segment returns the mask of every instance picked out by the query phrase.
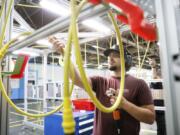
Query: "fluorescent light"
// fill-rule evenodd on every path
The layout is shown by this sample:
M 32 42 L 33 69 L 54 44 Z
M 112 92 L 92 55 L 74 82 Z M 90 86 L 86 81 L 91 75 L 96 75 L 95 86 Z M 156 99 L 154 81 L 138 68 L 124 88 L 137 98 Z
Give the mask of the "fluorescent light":
M 82 20 L 82 24 L 88 27 L 103 33 L 106 34 L 110 33 L 111 31 L 112 30 L 100 22 L 93 19 L 88 19 L 83 21 Z
M 18 55 L 19 54 L 23 54 L 28 55 L 34 57 L 40 56 L 40 54 L 36 51 L 34 50 L 36 49 L 28 48 L 22 48 L 24 49 L 17 50 L 11 53 Z
M 13 39 L 20 35 L 22 33 L 12 33 L 12 39 Z M 28 36 L 22 36 L 18 38 L 18 40 L 22 40 L 26 38 Z
M 160 42 L 157 42 L 157 45 L 160 46 Z
M 68 9 L 56 2 L 56 3 L 49 0 L 41 0 L 40 5 L 44 8 L 56 14 L 63 16 L 67 16 L 71 13 L 70 12 Z
M 47 46 L 48 48 L 52 48 L 52 44 L 49 42 L 47 41 L 49 40 L 43 39 L 42 40 L 38 40 L 36 43 L 38 44 Z

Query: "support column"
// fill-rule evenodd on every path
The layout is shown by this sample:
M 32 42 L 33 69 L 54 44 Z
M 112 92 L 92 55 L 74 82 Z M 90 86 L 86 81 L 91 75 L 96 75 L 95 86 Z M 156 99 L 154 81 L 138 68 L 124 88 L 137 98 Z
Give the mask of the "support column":
M 9 126 L 9 107 L 7 103 L 4 98 L 3 99 L 1 92 L 0 95 L 0 135 L 7 135 L 9 134 L 8 130 Z M 7 27 L 5 35 L 4 43 L 10 40 L 10 38 L 11 36 L 13 23 L 12 12 L 14 10 L 12 9 L 10 17 L 8 21 Z M 5 9 L 2 14 L 2 21 L 0 23 L 0 33 L 2 33 L 2 28 L 4 27 L 2 27 L 5 21 L 5 17 L 7 16 L 8 8 L 10 5 L 10 0 L 4 0 L 5 2 Z M 3 68 L 2 69 L 7 71 L 10 70 L 9 66 L 10 58 L 8 55 L 5 59 L 5 65 L 1 67 Z M 9 93 L 10 87 L 9 82 L 9 78 L 3 78 L 3 82 L 6 90 L 7 90 L 7 93 Z M 13 8 L 13 6 L 11 7 Z
M 178 41 L 179 39 L 177 26 L 179 25 L 177 22 L 176 9 L 180 8 L 179 7 L 176 0 L 155 0 L 156 10 L 157 21 L 159 36 L 160 47 L 160 51 L 161 67 L 163 79 L 165 103 L 166 111 L 165 110 L 166 118 L 166 124 L 167 134 L 170 135 L 176 135 L 180 134 L 180 100 L 179 96 L 180 94 L 180 90 L 178 87 L 180 84 L 175 81 L 174 76 L 173 66 L 174 62 L 173 61 L 173 57 L 174 55 L 179 53 L 179 45 Z

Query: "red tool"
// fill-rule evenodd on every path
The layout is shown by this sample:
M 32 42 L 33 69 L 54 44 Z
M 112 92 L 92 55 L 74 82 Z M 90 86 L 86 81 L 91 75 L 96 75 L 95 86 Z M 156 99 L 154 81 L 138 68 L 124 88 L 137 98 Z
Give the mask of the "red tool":
M 28 61 L 28 62 L 29 56 L 20 54 L 18 57 L 19 59 L 22 59 L 22 63 L 21 62 L 18 63 L 18 61 L 16 63 L 19 66 L 18 68 L 21 68 L 19 69 L 19 73 L 16 74 L 13 74 L 10 77 L 15 79 L 15 78 L 18 78 L 18 79 L 22 78 L 24 76 L 24 71 Z M 18 64 L 17 63 L 18 63 Z M 16 65 L 15 66 L 16 66 Z
M 121 122 L 120 118 L 121 120 L 120 110 L 117 110 L 113 111 L 113 118 L 116 124 L 117 132 L 118 135 L 120 134 L 120 128 Z
M 145 20 L 144 15 L 144 13 L 142 9 L 138 6 L 131 2 L 127 0 L 102 0 L 104 1 L 98 0 L 90 0 L 88 1 L 95 5 L 99 4 L 103 4 L 108 6 L 112 8 L 118 12 L 122 12 L 124 14 L 117 14 L 117 19 L 121 21 L 126 24 L 129 24 L 132 32 L 133 32 L 146 40 L 152 41 L 156 41 L 157 39 L 157 35 L 156 28 L 155 24 L 151 24 Z

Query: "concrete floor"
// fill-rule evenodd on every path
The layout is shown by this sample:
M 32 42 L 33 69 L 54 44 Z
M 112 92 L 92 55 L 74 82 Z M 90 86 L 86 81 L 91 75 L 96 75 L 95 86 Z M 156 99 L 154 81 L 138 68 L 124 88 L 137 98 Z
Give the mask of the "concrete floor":
M 17 113 L 11 108 L 10 111 L 9 128 L 9 135 L 44 135 L 43 130 L 37 129 L 39 128 L 33 127 L 31 126 L 26 123 L 24 123 L 24 116 L 22 116 Z M 37 110 L 42 110 L 42 106 L 40 102 L 30 102 L 29 106 L 28 104 L 28 109 Z M 19 101 L 21 102 L 17 102 L 16 105 L 18 105 L 18 107 L 23 108 L 24 108 L 23 102 Z M 36 119 L 28 118 L 31 120 L 27 120 L 31 122 L 35 122 L 37 121 Z M 38 120 L 39 124 L 40 124 L 39 119 Z M 41 120 L 42 122 L 42 119 Z

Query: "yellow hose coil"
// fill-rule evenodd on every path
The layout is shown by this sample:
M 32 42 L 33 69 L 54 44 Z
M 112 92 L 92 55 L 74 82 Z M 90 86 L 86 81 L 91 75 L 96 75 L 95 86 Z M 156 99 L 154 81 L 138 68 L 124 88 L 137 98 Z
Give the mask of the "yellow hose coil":
M 84 87 L 90 96 L 94 103 L 98 109 L 104 112 L 109 113 L 113 111 L 119 106 L 124 89 L 125 70 L 124 57 L 124 51 L 121 38 L 120 32 L 117 24 L 112 13 L 110 11 L 109 15 L 116 30 L 117 36 L 120 44 L 119 48 L 120 48 L 121 68 L 121 75 L 120 90 L 119 94 L 115 103 L 112 107 L 107 107 L 103 106 L 95 96 L 87 79 L 85 72 L 83 68 L 82 58 L 80 53 L 80 49 L 79 42 L 77 34 L 77 27 L 76 20 L 78 15 L 80 11 L 87 2 L 87 0 L 83 0 L 80 4 L 78 8 L 76 8 L 75 1 L 76 0 L 71 0 L 71 9 L 72 13 L 71 18 L 71 24 L 69 28 L 69 30 L 68 41 L 65 49 L 64 72 L 64 102 L 63 121 L 63 125 L 65 133 L 73 133 L 75 129 L 75 127 L 74 129 L 75 123 L 73 117 L 72 111 L 70 97 L 70 93 L 72 92 L 73 86 L 69 92 L 69 67 L 71 71 L 72 69 L 74 68 L 70 66 L 72 65 L 70 61 L 71 43 L 73 42 L 75 47 L 75 51 L 76 59 L 80 74 Z M 10 105 L 18 112 L 23 115 L 25 115 L 29 117 L 33 117 L 37 118 L 46 116 L 58 111 L 62 106 L 63 105 L 61 105 L 54 110 L 50 112 L 43 114 L 33 114 L 26 112 L 23 111 L 16 106 L 11 100 L 8 96 L 5 90 L 3 85 L 2 78 L 0 78 L 0 87 L 3 95 Z M 2 42 L 4 35 L 2 35 L 0 43 L 1 42 Z M 73 79 L 74 77 L 74 69 L 72 72 Z M 1 72 L 0 75 L 1 77 Z

